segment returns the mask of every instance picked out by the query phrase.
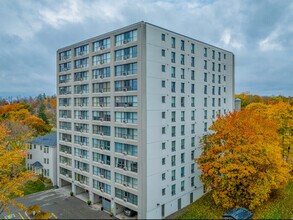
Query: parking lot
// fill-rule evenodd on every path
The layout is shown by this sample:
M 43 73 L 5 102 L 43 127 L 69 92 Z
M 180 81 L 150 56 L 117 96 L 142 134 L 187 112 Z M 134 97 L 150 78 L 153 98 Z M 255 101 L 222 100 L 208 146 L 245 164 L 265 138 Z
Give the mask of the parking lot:
M 27 207 L 36 204 L 40 205 L 42 211 L 51 213 L 51 219 L 116 219 L 105 212 L 95 209 L 88 205 L 84 202 L 72 196 L 70 196 L 68 192 L 61 188 L 59 189 L 54 189 L 33 194 L 18 199 L 18 201 L 25 205 Z M 10 219 L 27 219 L 26 213 L 19 210 L 15 208 L 11 209 L 12 215 L 8 216 L 8 213 L 4 213 L 0 218 L 2 218 L 5 216 Z

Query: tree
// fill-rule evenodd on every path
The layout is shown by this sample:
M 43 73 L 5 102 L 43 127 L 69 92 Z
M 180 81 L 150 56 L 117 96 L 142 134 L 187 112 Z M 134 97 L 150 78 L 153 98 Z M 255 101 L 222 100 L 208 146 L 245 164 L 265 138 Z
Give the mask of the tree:
M 45 108 L 46 110 L 45 104 L 42 102 L 39 106 L 38 113 L 38 117 L 41 118 L 47 125 L 49 123 L 47 117 L 45 113 Z
M 23 184 L 27 181 L 33 178 L 33 173 L 28 171 L 24 171 L 22 163 L 27 154 L 25 150 L 21 149 L 15 149 L 11 150 L 7 149 L 5 139 L 9 132 L 0 124 L 0 215 L 4 210 L 8 211 L 10 205 L 19 207 L 24 209 L 23 205 L 16 202 L 15 197 L 19 197 L 24 195 L 22 188 Z
M 35 116 L 31 116 L 29 117 L 24 120 L 23 119 L 23 123 L 34 129 L 36 132 L 37 133 L 36 136 L 39 135 L 43 135 L 50 131 L 51 127 L 48 125 L 41 119 Z
M 201 139 L 201 147 L 203 151 L 200 157 L 196 161 L 202 171 L 201 179 L 212 191 L 215 203 L 226 208 L 231 208 L 236 206 L 240 206 L 253 209 L 268 199 L 271 192 L 276 189 L 283 187 L 288 181 L 290 177 L 290 166 L 283 160 L 281 150 L 280 144 L 277 133 L 277 126 L 275 122 L 251 110 L 241 110 L 243 111 L 230 113 L 225 116 L 220 116 L 209 129 L 214 132 Z

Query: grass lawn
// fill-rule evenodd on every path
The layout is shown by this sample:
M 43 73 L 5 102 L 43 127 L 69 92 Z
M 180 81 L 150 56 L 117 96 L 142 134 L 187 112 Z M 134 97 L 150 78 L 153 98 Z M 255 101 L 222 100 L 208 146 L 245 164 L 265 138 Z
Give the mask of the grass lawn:
M 273 194 L 269 200 L 251 212 L 254 212 L 253 219 L 293 219 L 293 181 L 291 181 L 285 188 L 277 191 Z M 229 211 L 215 205 L 210 192 L 208 193 L 196 201 L 188 207 L 181 213 L 174 218 L 179 219 L 222 219 L 222 214 Z
M 53 186 L 46 187 L 42 182 L 43 181 L 38 180 L 36 181 L 29 181 L 24 184 L 23 190 L 25 195 L 26 195 L 42 191 L 54 188 Z

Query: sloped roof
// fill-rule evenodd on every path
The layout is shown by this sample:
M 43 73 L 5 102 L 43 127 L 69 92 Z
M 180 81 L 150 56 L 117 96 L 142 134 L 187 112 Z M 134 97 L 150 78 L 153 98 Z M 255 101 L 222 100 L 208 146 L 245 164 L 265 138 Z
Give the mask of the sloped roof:
M 57 133 L 55 132 L 50 134 L 49 134 L 35 138 L 29 141 L 29 143 L 35 144 L 48 146 L 51 147 L 56 147 L 57 145 Z
M 36 162 L 32 164 L 32 166 L 37 167 L 43 167 L 43 165 L 38 161 L 36 161 Z

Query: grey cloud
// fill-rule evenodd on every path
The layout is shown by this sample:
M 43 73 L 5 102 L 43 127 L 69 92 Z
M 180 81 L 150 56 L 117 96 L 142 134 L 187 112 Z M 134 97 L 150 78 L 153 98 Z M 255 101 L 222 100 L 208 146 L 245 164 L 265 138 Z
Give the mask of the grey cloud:
M 0 96 L 16 95 L 36 95 L 44 92 L 51 95 L 56 92 L 55 83 L 56 79 L 55 72 L 55 58 L 57 49 L 138 21 L 144 20 L 194 38 L 232 51 L 236 57 L 236 92 L 248 91 L 264 95 L 293 95 L 293 80 L 291 68 L 293 39 L 292 35 L 293 29 L 293 16 L 291 12 L 293 8 L 293 2 L 284 0 L 280 1 L 249 0 L 245 1 L 226 0 L 210 1 L 197 0 L 191 1 L 186 0 L 162 1 L 136 1 L 132 0 L 112 1 L 86 1 L 76 0 L 74 4 L 70 0 L 60 1 L 49 1 L 11 0 L 0 2 L 0 14 L 6 19 L 1 19 L 0 42 L 1 49 L 0 58 Z

